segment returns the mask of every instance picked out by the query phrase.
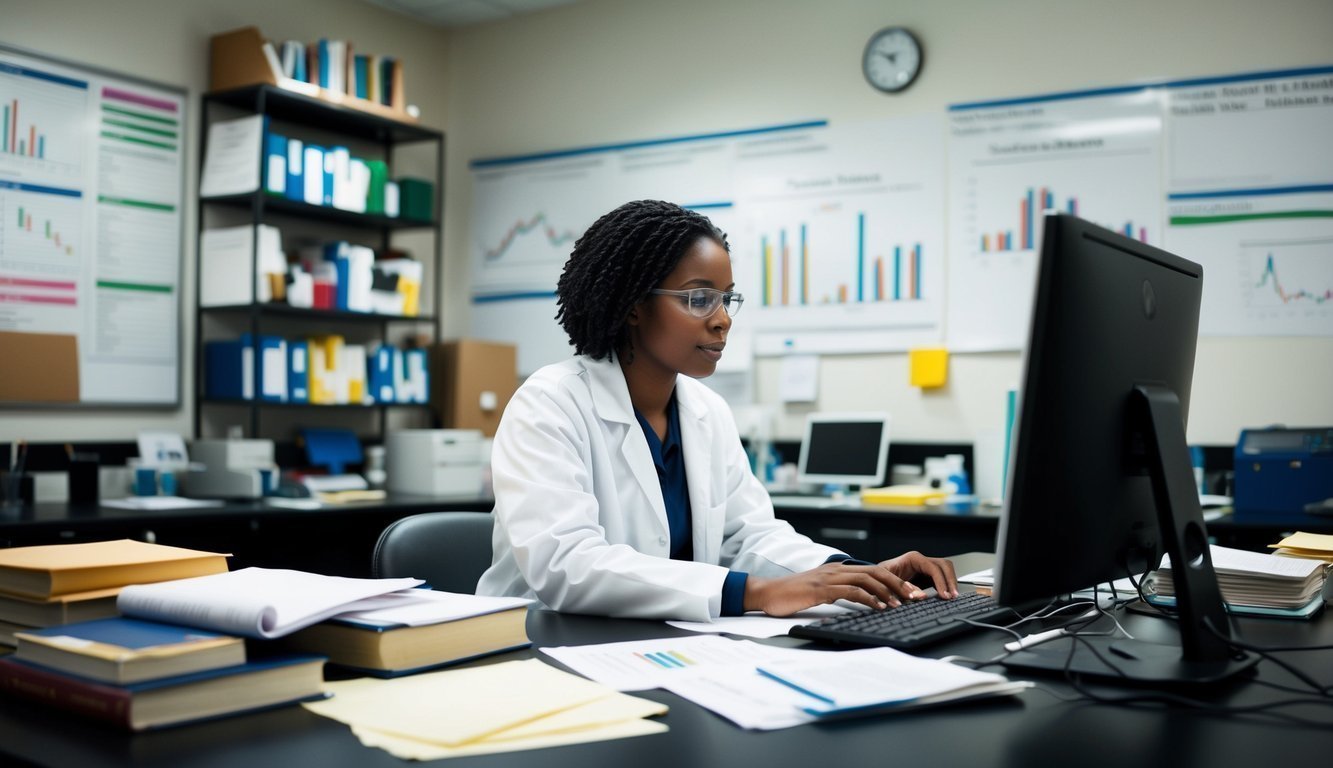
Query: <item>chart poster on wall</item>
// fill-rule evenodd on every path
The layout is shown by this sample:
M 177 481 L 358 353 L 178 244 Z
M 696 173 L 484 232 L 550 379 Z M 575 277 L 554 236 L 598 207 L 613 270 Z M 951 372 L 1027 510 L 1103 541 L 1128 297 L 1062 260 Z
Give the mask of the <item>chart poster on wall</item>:
M 0 377 L 0 402 L 8 404 L 113 405 L 179 405 L 179 342 L 185 92 L 0 46 L 0 356 L 5 374 Z
M 1200 334 L 1228 336 L 1333 335 L 1333 155 L 1328 148 L 1333 132 L 1333 66 L 1295 71 L 1255 73 L 1174 83 L 1167 89 L 1168 225 L 1165 248 L 1204 265 L 1205 278 L 1200 321 Z
M 887 352 L 939 341 L 944 304 L 944 161 L 941 122 L 936 115 L 913 118 L 856 122 L 824 126 L 786 137 L 782 145 L 747 141 L 738 145 L 736 217 L 740 223 L 731 244 L 739 284 L 746 286 L 747 327 L 754 329 L 756 354 Z
M 1138 86 L 956 105 L 949 107 L 949 296 L 946 329 L 950 347 L 956 351 L 1014 350 L 1025 345 L 1035 285 L 1035 265 L 1040 246 L 1042 212 L 1050 208 L 1065 211 L 1148 243 L 1162 246 L 1162 96 L 1158 90 Z
M 556 321 L 555 287 L 575 242 L 597 218 L 629 200 L 665 199 L 709 216 L 729 236 L 739 226 L 734 201 L 736 155 L 743 142 L 774 141 L 824 123 L 816 121 L 551 151 L 532 155 L 474 160 L 471 165 L 473 179 L 472 244 L 472 334 L 477 337 L 518 343 L 520 373 L 527 374 L 546 364 L 568 358 L 572 352 L 564 333 Z M 749 367 L 748 345 L 742 331 L 733 328 L 735 347 L 748 353 L 724 355 L 726 369 L 741 371 Z

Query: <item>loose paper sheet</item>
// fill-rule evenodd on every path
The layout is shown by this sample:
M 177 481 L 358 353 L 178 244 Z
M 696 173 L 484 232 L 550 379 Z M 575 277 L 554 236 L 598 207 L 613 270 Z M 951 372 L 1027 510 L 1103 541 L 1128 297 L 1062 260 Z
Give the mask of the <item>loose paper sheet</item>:
M 609 708 L 622 707 L 630 719 L 661 712 L 660 705 L 615 700 L 605 706 L 589 706 L 580 712 L 575 709 L 614 695 L 610 688 L 561 671 L 536 658 L 383 680 L 356 680 L 326 684 L 334 698 L 303 704 L 311 711 L 358 728 L 368 728 L 383 734 L 448 747 L 462 747 L 522 727 L 512 738 L 522 738 L 607 724 Z M 537 722 L 563 713 L 563 717 L 542 726 Z

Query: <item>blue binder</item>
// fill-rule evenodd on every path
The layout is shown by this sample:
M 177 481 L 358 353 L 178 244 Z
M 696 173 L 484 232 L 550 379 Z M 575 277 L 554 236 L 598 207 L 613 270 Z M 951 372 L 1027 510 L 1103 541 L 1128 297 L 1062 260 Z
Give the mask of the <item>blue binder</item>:
M 285 339 L 275 336 L 261 335 L 259 339 L 258 352 L 256 356 L 255 373 L 256 380 L 255 389 L 259 394 L 259 399 L 268 402 L 285 402 L 288 392 L 287 373 L 289 362 Z M 277 366 L 277 370 L 268 370 L 270 364 Z M 248 343 L 249 335 L 242 336 Z
M 309 353 L 308 342 L 303 341 L 289 341 L 288 346 L 288 401 L 295 403 L 305 403 L 309 401 Z
M 303 142 L 298 139 L 292 138 L 287 140 L 287 151 L 285 197 L 292 200 L 300 201 L 304 200 L 304 181 L 303 168 L 305 147 Z
M 285 136 L 269 132 L 266 137 L 265 157 L 263 166 L 264 172 L 264 187 L 266 192 L 279 196 L 285 196 L 287 187 L 287 163 L 288 159 L 287 146 L 288 141 Z
M 369 361 L 368 382 L 368 390 L 374 400 L 378 403 L 396 403 L 396 396 L 394 380 L 394 354 L 395 350 L 391 345 L 381 344 L 375 348 Z
M 245 375 L 253 370 L 253 348 L 248 334 L 238 339 L 208 341 L 205 345 L 205 396 L 211 399 L 253 400 L 253 376 Z

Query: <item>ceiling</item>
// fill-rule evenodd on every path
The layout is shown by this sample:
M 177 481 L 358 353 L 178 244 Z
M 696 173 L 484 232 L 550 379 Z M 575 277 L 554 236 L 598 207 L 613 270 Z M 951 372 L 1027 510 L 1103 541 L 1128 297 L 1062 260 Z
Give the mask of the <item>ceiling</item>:
M 454 28 L 509 19 L 520 15 L 572 4 L 579 0 L 366 0 L 374 4 L 420 21 L 444 28 Z

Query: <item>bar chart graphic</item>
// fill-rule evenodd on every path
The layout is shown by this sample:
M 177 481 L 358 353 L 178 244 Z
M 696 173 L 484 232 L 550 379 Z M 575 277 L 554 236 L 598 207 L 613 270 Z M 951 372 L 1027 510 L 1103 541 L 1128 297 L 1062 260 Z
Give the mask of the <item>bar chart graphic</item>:
M 36 124 L 20 122 L 20 103 L 18 99 L 12 99 L 3 106 L 3 132 L 0 132 L 0 153 L 45 159 L 46 132 L 39 133 Z
M 922 244 L 918 242 L 909 244 L 893 243 L 880 246 L 876 243 L 867 243 L 865 211 L 855 213 L 853 250 L 843 254 L 830 253 L 833 246 L 812 245 L 811 227 L 804 222 L 761 235 L 759 245 L 761 273 L 760 294 L 762 307 L 860 304 L 922 300 Z M 812 275 L 816 270 L 832 273 L 814 279 L 822 288 L 811 291 Z
M 1040 216 L 1047 211 L 1059 211 L 1076 216 L 1080 216 L 1079 197 L 1071 196 L 1058 203 L 1055 193 L 1048 187 L 1028 187 L 1025 195 L 1018 200 L 1016 227 L 1004 228 L 991 232 L 983 232 L 980 236 L 979 249 L 980 253 L 988 253 L 1021 250 L 1028 251 L 1036 248 L 1036 230 L 1040 225 Z M 1148 243 L 1148 229 L 1131 221 L 1125 221 L 1119 224 L 1102 223 L 1107 228 L 1129 237 Z
M 1018 104 L 999 102 L 958 105 L 950 108 L 948 303 L 946 324 L 953 349 L 973 351 L 1021 349 L 1026 341 L 1045 211 L 1055 211 L 1075 215 L 1105 228 L 1159 246 L 1163 220 L 1160 97 L 1147 89 L 1127 89 L 1079 98 L 1033 97 Z
M 0 189 L 0 269 L 11 275 L 23 275 L 36 278 L 71 277 L 78 275 L 81 260 L 75 234 L 79 232 L 81 212 L 78 197 L 30 193 L 22 190 Z
M 82 167 L 82 133 L 87 127 L 83 118 L 87 113 L 88 97 L 87 83 L 29 67 L 0 66 L 0 169 L 8 169 L 12 174 L 29 180 L 67 183 L 78 176 Z

